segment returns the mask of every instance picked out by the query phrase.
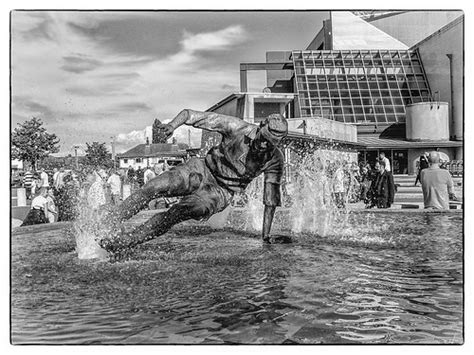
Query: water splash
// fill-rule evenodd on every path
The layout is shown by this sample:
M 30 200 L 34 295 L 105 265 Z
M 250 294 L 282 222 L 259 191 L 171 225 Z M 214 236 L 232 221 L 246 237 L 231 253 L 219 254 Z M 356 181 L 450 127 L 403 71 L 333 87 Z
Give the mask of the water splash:
M 90 208 L 85 201 L 81 201 L 78 206 L 78 211 L 79 213 L 77 219 L 74 221 L 73 226 L 74 235 L 76 240 L 76 250 L 79 259 L 93 259 L 106 260 L 108 257 L 108 253 L 98 245 L 98 240 L 111 231 L 102 215 L 98 210 Z
M 349 219 L 349 215 L 346 209 L 337 207 L 332 193 L 333 189 L 333 164 L 349 158 L 336 151 L 322 149 L 313 151 L 307 151 L 299 152 L 299 156 L 291 162 L 292 176 L 287 176 L 287 180 L 283 188 L 283 206 L 277 210 L 286 212 L 283 223 L 276 217 L 274 223 L 275 229 L 282 228 L 296 234 L 303 233 L 308 233 L 320 236 L 332 236 L 335 232 L 345 234 L 349 233 L 353 234 Z M 263 184 L 262 176 L 253 181 L 246 189 L 247 203 L 244 209 L 246 216 L 245 230 L 259 231 L 262 226 L 264 208 L 262 204 Z M 344 193 L 344 204 L 347 205 L 349 193 Z M 350 191 L 350 185 L 345 182 L 346 187 Z

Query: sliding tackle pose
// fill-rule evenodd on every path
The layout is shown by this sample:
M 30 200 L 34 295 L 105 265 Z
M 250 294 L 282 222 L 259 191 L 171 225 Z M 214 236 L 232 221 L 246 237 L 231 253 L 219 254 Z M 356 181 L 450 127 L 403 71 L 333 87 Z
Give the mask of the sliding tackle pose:
M 128 219 L 146 207 L 150 201 L 159 197 L 182 196 L 181 200 L 165 212 L 159 213 L 129 233 L 123 233 L 117 238 L 104 238 L 99 243 L 104 249 L 113 252 L 140 244 L 166 233 L 173 225 L 189 219 L 203 220 L 225 209 L 230 203 L 234 194 L 243 191 L 254 178 L 264 172 L 264 191 L 263 195 L 264 211 L 262 238 L 265 243 L 271 243 L 270 232 L 276 207 L 281 205 L 280 185 L 282 181 L 284 162 L 283 154 L 278 145 L 288 132 L 287 121 L 279 114 L 272 114 L 258 125 L 249 123 L 239 118 L 211 112 L 200 112 L 187 109 L 182 111 L 168 124 L 162 124 L 160 129 L 169 138 L 174 130 L 184 124 L 222 134 L 221 144 L 210 149 L 204 160 L 193 158 L 154 178 L 124 201 L 115 212 L 115 220 L 120 222 Z

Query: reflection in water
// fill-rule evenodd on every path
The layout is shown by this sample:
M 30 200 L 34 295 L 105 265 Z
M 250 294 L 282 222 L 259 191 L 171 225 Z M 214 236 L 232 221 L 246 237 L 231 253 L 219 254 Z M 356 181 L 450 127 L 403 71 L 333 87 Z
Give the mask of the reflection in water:
M 338 232 L 319 235 L 303 232 L 294 236 L 295 244 L 262 246 L 259 237 L 249 232 L 190 226 L 176 228 L 161 238 L 141 246 L 132 252 L 128 261 L 114 263 L 77 259 L 74 239 L 62 230 L 12 236 L 12 339 L 15 344 L 36 343 L 64 344 L 159 343 L 211 344 L 224 343 L 268 344 L 295 343 L 462 343 L 462 224 L 460 215 L 427 215 L 351 214 L 344 216 L 356 231 L 346 230 L 342 222 Z

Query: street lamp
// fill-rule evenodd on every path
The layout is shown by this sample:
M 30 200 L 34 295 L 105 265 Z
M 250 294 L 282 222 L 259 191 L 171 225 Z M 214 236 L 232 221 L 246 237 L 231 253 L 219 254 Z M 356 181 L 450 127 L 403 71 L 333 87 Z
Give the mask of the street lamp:
M 114 170 L 116 167 L 115 150 L 115 137 L 113 136 L 109 138 L 111 138 L 111 146 L 112 154 L 113 166 Z
M 78 157 L 77 150 L 79 149 L 79 145 L 75 145 L 74 147 L 75 155 L 75 162 L 76 170 L 79 170 L 78 161 Z

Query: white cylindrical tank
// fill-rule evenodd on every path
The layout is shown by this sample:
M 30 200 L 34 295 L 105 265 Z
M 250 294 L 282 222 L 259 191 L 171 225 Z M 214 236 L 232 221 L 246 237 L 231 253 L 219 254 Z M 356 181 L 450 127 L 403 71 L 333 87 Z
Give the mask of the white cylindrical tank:
M 449 114 L 448 103 L 444 102 L 423 102 L 406 105 L 406 132 L 407 140 L 418 141 L 436 141 L 449 140 Z

